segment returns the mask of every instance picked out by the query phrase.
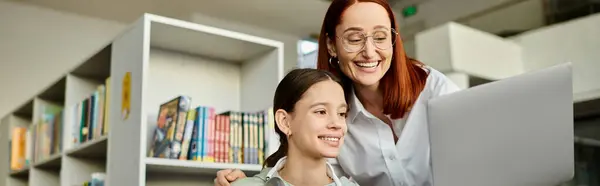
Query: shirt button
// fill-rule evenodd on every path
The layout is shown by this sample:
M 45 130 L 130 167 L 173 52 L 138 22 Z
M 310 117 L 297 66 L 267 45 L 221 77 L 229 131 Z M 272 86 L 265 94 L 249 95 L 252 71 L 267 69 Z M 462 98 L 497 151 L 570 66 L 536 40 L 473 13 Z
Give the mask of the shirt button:
M 389 155 L 389 157 L 387 157 L 391 160 L 396 160 L 396 156 L 394 155 Z

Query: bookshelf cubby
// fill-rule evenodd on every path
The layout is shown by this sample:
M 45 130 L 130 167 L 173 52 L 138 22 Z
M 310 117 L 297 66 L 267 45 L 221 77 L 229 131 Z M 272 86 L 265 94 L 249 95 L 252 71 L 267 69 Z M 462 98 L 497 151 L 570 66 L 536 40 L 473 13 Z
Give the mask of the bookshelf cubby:
M 10 115 L 8 115 L 1 120 L 0 127 L 0 131 L 4 134 L 0 134 L 2 143 L 0 145 L 4 149 L 9 149 L 11 142 L 9 141 L 12 137 L 12 129 L 16 127 L 27 127 L 31 126 L 32 122 L 33 112 L 33 98 L 18 108 Z M 20 169 L 11 170 L 8 164 L 1 168 L 3 174 L 0 177 L 4 179 L 7 185 L 16 186 L 27 186 L 29 183 L 30 171 L 30 167 L 24 167 Z M 1 153 L 0 156 L 4 160 L 8 160 L 10 156 L 10 151 L 0 151 L 1 152 L 7 152 L 5 153 Z
M 223 169 L 238 168 L 250 174 L 258 173 L 262 168 L 260 164 L 225 163 L 148 157 L 148 153 L 151 148 L 160 105 L 178 96 L 190 96 L 192 109 L 201 106 L 213 107 L 216 114 L 228 111 L 259 112 L 270 108 L 276 86 L 283 76 L 283 43 L 237 32 L 150 14 L 144 14 L 121 34 L 21 106 L 2 118 L 0 125 L 0 158 L 7 160 L 0 163 L 0 185 L 15 186 L 62 186 L 83 185 L 95 173 L 106 174 L 105 186 L 129 186 L 212 185 L 216 172 Z M 15 127 L 47 126 L 49 113 L 55 113 L 60 120 L 60 134 L 54 135 L 60 143 L 48 143 L 61 148 L 39 157 L 19 170 L 12 170 L 10 166 L 12 132 Z M 91 111 L 94 117 L 94 127 L 90 124 L 88 130 L 81 130 L 83 103 L 87 101 L 107 108 Z M 277 148 L 276 137 L 270 134 L 264 139 L 268 144 L 264 153 L 270 154 Z M 274 132 L 266 129 L 265 133 Z

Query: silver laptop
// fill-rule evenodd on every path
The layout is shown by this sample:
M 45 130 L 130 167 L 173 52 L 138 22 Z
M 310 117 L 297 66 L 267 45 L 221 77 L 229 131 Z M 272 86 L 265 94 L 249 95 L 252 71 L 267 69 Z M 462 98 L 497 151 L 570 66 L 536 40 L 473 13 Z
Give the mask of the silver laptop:
M 574 153 L 572 77 L 571 63 L 566 63 L 467 89 L 430 100 L 428 104 L 428 116 L 431 148 L 432 170 L 434 186 L 556 186 L 571 179 L 574 174 Z

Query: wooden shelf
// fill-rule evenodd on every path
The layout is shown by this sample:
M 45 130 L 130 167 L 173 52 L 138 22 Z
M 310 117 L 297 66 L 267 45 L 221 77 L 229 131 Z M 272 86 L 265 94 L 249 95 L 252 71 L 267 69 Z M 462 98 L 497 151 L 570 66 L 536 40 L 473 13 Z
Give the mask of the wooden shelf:
M 74 157 L 87 158 L 106 158 L 108 136 L 105 135 L 97 138 L 90 141 L 85 142 L 81 144 L 76 145 L 75 148 L 71 149 L 66 152 L 66 155 Z
M 14 170 L 10 172 L 10 176 L 12 177 L 19 178 L 27 178 L 29 175 L 29 169 L 28 167 L 20 170 Z
M 215 163 L 200 162 L 188 160 L 175 160 L 171 159 L 151 158 L 145 158 L 145 162 L 147 167 L 147 172 L 156 173 L 169 173 L 182 174 L 205 175 L 216 175 L 217 171 L 225 169 L 239 169 L 251 175 L 258 173 L 262 169 L 262 165 L 244 164 Z
M 150 37 L 151 47 L 158 48 L 170 51 L 176 51 L 225 61 L 241 63 L 246 62 L 251 59 L 272 51 L 274 47 L 278 47 L 282 43 L 275 41 L 254 36 L 232 31 L 189 22 L 148 14 L 143 19 L 149 21 L 150 29 Z
M 61 153 L 57 153 L 57 154 L 52 155 L 47 158 L 35 163 L 34 166 L 35 168 L 50 169 L 60 169 L 61 165 L 62 158 L 62 154 Z

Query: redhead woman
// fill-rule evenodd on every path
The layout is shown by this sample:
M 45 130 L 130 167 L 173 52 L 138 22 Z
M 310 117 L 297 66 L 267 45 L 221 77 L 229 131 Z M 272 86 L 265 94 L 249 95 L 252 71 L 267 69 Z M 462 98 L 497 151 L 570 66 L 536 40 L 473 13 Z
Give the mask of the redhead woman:
M 325 16 L 319 40 L 318 68 L 332 72 L 342 80 L 345 94 L 349 101 L 350 108 L 346 121 L 348 129 L 343 146 L 338 157 L 330 159 L 330 163 L 338 169 L 337 173 L 351 178 L 361 185 L 386 186 L 432 186 L 430 152 L 426 105 L 427 101 L 435 97 L 457 91 L 460 89 L 440 72 L 418 61 L 406 56 L 395 17 L 386 0 L 333 0 Z M 246 176 L 240 171 L 224 170 L 217 173 L 215 185 L 228 185 L 230 181 Z

